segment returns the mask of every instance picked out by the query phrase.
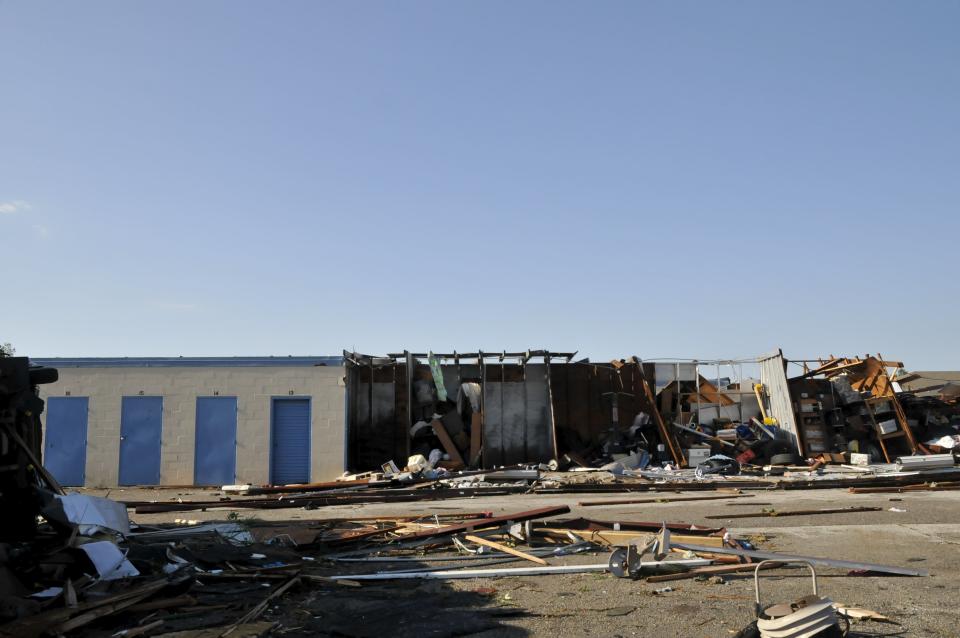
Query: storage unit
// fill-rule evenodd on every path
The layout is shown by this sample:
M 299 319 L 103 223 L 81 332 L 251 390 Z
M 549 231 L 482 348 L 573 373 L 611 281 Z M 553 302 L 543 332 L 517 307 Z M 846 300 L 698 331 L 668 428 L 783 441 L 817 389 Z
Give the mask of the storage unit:
M 304 483 L 310 482 L 310 399 L 298 397 L 280 397 L 273 399 L 272 408 L 270 471 L 271 483 L 277 485 Z
M 237 397 L 197 397 L 196 416 L 196 430 L 194 484 L 201 485 L 221 486 L 234 483 L 236 478 L 236 453 Z
M 295 401 L 281 411 L 281 416 L 307 400 L 306 420 L 298 420 L 297 462 L 285 454 L 279 467 L 285 483 L 290 479 L 333 480 L 345 471 L 345 384 L 341 357 L 267 357 L 177 358 L 119 358 L 37 359 L 33 362 L 59 369 L 59 381 L 40 387 L 41 396 L 51 407 L 42 416 L 45 428 L 45 459 L 67 478 L 66 483 L 94 487 L 114 487 L 118 485 L 218 485 L 234 483 L 268 484 L 271 480 L 272 433 L 274 398 Z M 80 400 L 86 401 L 86 433 L 81 439 L 80 414 Z M 71 417 L 62 416 L 68 404 Z
M 88 397 L 52 397 L 47 401 L 46 410 L 47 431 L 44 440 L 44 465 L 63 486 L 84 486 L 87 442 L 88 410 Z
M 163 398 L 156 396 L 122 397 L 119 461 L 119 486 L 156 485 L 160 482 L 161 441 L 162 431 Z

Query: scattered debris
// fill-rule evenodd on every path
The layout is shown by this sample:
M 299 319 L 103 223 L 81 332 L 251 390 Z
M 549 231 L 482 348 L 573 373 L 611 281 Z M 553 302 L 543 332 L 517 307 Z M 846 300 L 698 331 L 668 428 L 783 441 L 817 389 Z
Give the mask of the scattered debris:
M 883 507 L 847 507 L 845 508 L 832 508 L 800 510 L 782 510 L 778 511 L 773 509 L 765 510 L 760 512 L 736 513 L 717 515 L 709 515 L 703 517 L 707 519 L 724 519 L 745 518 L 768 517 L 802 516 L 813 515 L 838 514 L 882 511 Z
M 429 365 L 400 370 L 415 355 L 391 356 L 388 361 L 358 358 L 350 372 L 355 383 L 390 383 L 409 391 L 411 421 L 374 465 L 365 458 L 340 480 L 296 485 L 230 485 L 209 500 L 118 501 L 65 492 L 40 465 L 35 415 L 43 408 L 28 400 L 32 385 L 49 376 L 2 361 L 13 377 L 26 379 L 1 408 L 15 406 L 16 422 L 0 421 L 4 456 L 18 471 L 3 474 L 0 494 L 9 520 L 0 533 L 0 567 L 11 584 L 0 597 L 0 636 L 36 637 L 82 631 L 119 637 L 238 638 L 290 631 L 299 627 L 278 628 L 271 611 L 286 597 L 363 594 L 389 586 L 397 609 L 372 619 L 362 632 L 350 629 L 350 612 L 303 622 L 346 635 L 383 635 L 400 614 L 425 631 L 433 620 L 416 595 L 400 602 L 400 594 L 438 580 L 594 574 L 586 578 L 643 579 L 652 585 L 691 579 L 690 588 L 737 581 L 738 575 L 785 568 L 798 561 L 846 571 L 848 575 L 925 576 L 926 570 L 767 551 L 759 547 L 770 537 L 736 538 L 721 527 L 659 521 L 575 519 L 565 503 L 506 513 L 487 511 L 482 497 L 529 493 L 548 496 L 593 494 L 581 507 L 753 499 L 749 490 L 847 488 L 856 493 L 960 489 L 960 475 L 951 452 L 928 455 L 918 443 L 916 455 L 895 457 L 885 446 L 879 454 L 852 451 L 849 437 L 812 445 L 826 425 L 851 435 L 859 418 L 872 424 L 859 430 L 859 442 L 892 441 L 909 446 L 915 435 L 943 449 L 955 435 L 914 424 L 906 415 L 919 406 L 893 389 L 894 385 L 854 374 L 888 364 L 881 358 L 832 360 L 786 384 L 797 395 L 784 398 L 779 380 L 733 384 L 677 367 L 663 379 L 636 358 L 602 365 L 575 362 L 568 356 L 542 351 L 517 355 L 515 365 L 481 355 L 475 371 L 450 370 L 447 355 L 428 354 Z M 609 412 L 574 437 L 575 423 L 563 422 L 537 442 L 535 455 L 519 458 L 506 447 L 493 458 L 485 442 L 502 442 L 503 426 L 481 410 L 485 396 L 527 383 L 546 394 L 542 407 L 588 389 Z M 837 605 L 819 596 L 815 593 L 789 605 L 758 606 L 757 632 L 783 636 L 801 616 L 807 629 L 833 627 L 839 617 L 894 622 L 874 611 Z M 238 510 L 315 508 L 403 502 L 421 503 L 421 513 L 372 517 L 359 508 L 326 520 L 267 522 L 235 515 Z M 185 521 L 148 527 L 131 524 L 127 510 L 140 514 L 231 509 L 228 522 Z M 761 504 L 747 501 L 755 511 L 704 516 L 707 520 L 879 512 L 882 506 L 756 511 Z M 506 615 L 519 597 L 499 586 L 473 588 L 477 596 L 496 596 Z M 492 610 L 455 616 L 470 632 L 489 629 Z M 440 502 L 463 497 L 476 498 L 474 512 L 450 514 Z M 793 406 L 797 444 L 783 435 Z M 602 609 L 609 617 L 632 614 L 636 606 Z M 670 585 L 649 590 L 657 596 L 677 591 Z
M 838 613 L 851 619 L 858 620 L 873 620 L 893 624 L 900 624 L 886 616 L 871 610 L 855 607 L 848 607 L 834 602 L 834 607 Z

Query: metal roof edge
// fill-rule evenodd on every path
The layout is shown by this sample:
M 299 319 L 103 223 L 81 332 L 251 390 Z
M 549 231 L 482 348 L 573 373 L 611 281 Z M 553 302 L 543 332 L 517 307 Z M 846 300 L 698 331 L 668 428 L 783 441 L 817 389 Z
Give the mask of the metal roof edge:
M 301 367 L 324 366 L 342 366 L 343 356 L 238 356 L 236 357 L 47 357 L 31 358 L 31 363 L 58 368 L 114 368 L 118 367 L 133 368 L 158 367 Z

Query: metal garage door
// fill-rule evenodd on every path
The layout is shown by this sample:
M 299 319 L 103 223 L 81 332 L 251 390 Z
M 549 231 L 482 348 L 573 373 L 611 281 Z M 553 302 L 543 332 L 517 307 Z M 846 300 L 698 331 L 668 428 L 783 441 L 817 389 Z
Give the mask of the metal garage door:
M 137 397 L 122 397 L 119 475 L 119 485 L 157 485 L 160 481 L 161 436 L 162 426 L 162 397 Z
M 198 485 L 227 485 L 235 482 L 236 450 L 237 399 L 233 397 L 198 397 L 196 409 L 195 462 L 194 483 Z
M 43 464 L 63 486 L 80 486 L 84 485 L 88 418 L 88 397 L 53 397 L 47 399 L 46 433 L 44 441 Z
M 272 484 L 278 485 L 310 482 L 310 399 L 294 398 L 274 398 L 272 404 L 270 479 Z

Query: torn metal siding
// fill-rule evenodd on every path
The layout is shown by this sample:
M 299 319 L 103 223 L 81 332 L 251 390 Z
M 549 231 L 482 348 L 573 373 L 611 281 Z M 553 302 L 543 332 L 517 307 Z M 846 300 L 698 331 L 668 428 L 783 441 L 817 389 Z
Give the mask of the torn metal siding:
M 765 387 L 770 403 L 769 415 L 776 419 L 779 427 L 802 454 L 797 433 L 798 432 L 785 370 L 786 363 L 781 350 L 772 353 L 759 358 L 761 382 Z

